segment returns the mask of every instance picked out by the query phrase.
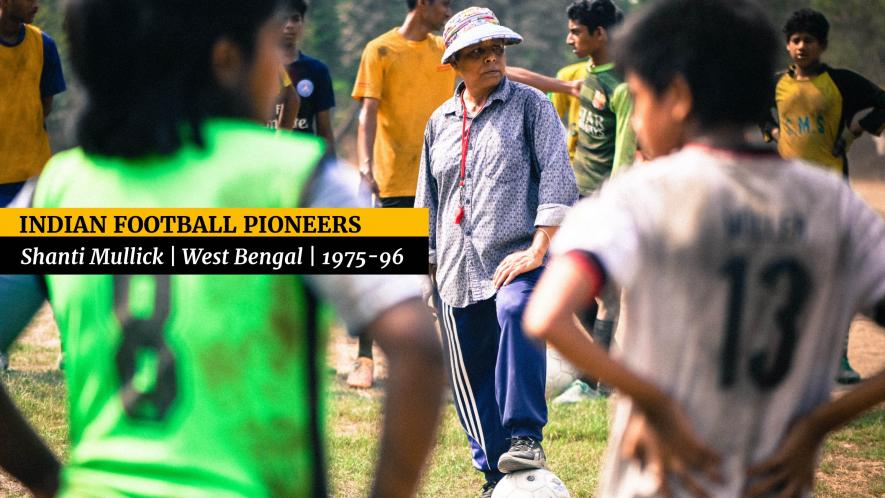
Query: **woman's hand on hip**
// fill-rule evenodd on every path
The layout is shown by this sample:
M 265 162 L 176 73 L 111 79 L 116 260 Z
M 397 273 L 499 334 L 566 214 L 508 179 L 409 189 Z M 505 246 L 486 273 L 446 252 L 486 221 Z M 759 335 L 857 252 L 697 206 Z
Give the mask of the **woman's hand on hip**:
M 503 259 L 496 269 L 493 280 L 495 287 L 499 288 L 508 284 L 513 281 L 516 277 L 540 267 L 543 261 L 544 253 L 539 253 L 531 249 L 514 252 Z

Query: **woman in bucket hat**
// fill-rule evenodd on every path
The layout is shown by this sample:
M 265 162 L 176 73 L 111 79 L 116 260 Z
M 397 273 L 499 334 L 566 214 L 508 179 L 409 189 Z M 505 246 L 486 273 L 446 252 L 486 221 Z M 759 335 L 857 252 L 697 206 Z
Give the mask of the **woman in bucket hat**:
M 506 79 L 506 46 L 519 43 L 523 37 L 499 23 L 492 10 L 473 6 L 456 14 L 445 26 L 443 63 L 450 63 L 463 80 L 452 97 L 436 110 L 427 124 L 415 206 L 430 208 L 430 274 L 435 284 L 435 302 L 441 321 L 457 411 L 473 452 L 474 466 L 486 475 L 482 496 L 488 496 L 504 473 L 546 466 L 541 444 L 543 427 L 548 419 L 544 395 L 546 365 L 543 345 L 526 338 L 521 323 L 526 301 L 543 268 L 549 243 L 567 209 L 577 200 L 577 188 L 567 154 L 565 132 L 550 101 L 540 91 Z

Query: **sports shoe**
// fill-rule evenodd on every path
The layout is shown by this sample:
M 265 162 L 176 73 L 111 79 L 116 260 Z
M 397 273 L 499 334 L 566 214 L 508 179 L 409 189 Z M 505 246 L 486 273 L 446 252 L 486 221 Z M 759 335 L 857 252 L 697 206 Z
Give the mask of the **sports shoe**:
M 860 374 L 851 367 L 847 355 L 843 354 L 842 358 L 841 358 L 836 380 L 838 384 L 854 384 L 860 382 L 861 378 Z
M 9 364 L 9 360 L 7 354 L 5 353 L 0 352 L 0 371 L 4 372 L 8 370 Z
M 579 379 L 576 379 L 571 383 L 567 389 L 563 391 L 560 395 L 553 399 L 552 403 L 555 405 L 570 404 L 575 404 L 584 401 L 594 399 L 600 396 L 600 393 L 595 390 L 586 383 Z
M 373 361 L 371 358 L 359 357 L 354 364 L 353 369 L 348 376 L 346 381 L 349 387 L 356 388 L 366 389 L 372 387 L 374 381 L 373 372 Z
M 521 436 L 512 439 L 510 449 L 499 458 L 498 465 L 498 470 L 503 473 L 510 473 L 522 470 L 546 468 L 546 458 L 540 442 L 530 437 Z
M 493 494 L 495 488 L 498 482 L 487 482 L 482 486 L 481 493 L 478 498 L 491 498 Z

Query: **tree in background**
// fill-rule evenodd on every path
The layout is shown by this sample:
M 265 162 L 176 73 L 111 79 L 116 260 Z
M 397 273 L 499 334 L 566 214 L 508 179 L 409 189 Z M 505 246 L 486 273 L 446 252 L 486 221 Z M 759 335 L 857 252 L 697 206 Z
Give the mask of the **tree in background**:
M 323 61 L 338 61 L 340 53 L 341 27 L 338 16 L 338 0 L 319 0 L 308 3 L 310 7 L 307 14 L 309 18 L 308 29 L 305 39 L 305 45 L 306 51 Z
M 355 122 L 358 106 L 349 96 L 363 47 L 371 39 L 399 24 L 406 12 L 405 0 L 311 0 L 309 31 L 304 41 L 305 49 L 328 63 L 332 75 L 338 108 L 335 114 L 336 136 L 342 144 L 342 155 L 348 158 L 347 141 L 355 135 Z M 885 10 L 885 0 L 763 0 L 773 25 L 780 27 L 792 11 L 802 7 L 812 7 L 824 13 L 831 22 L 831 34 L 826 59 L 829 64 L 858 71 L 881 84 L 885 83 Z M 554 74 L 558 68 L 574 61 L 574 56 L 565 44 L 566 28 L 565 10 L 572 0 L 521 1 L 513 0 L 454 0 L 453 10 L 457 11 L 474 4 L 488 7 L 494 10 L 502 23 L 513 28 L 525 37 L 525 41 L 508 52 L 509 63 L 547 74 Z M 43 0 L 35 23 L 57 39 L 66 74 L 71 74 L 69 91 L 59 97 L 49 121 L 50 136 L 55 150 L 74 145 L 69 130 L 79 93 L 67 60 L 67 41 L 62 34 L 61 0 Z M 651 0 L 614 0 L 627 14 Z M 787 64 L 785 50 L 782 63 Z

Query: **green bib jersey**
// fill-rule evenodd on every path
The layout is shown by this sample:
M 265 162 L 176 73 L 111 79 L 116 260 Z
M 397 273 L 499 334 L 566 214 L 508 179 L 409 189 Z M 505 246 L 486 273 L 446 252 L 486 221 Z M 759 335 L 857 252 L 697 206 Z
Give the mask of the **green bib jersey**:
M 626 85 L 615 72 L 613 63 L 590 67 L 581 90 L 580 100 L 581 106 L 576 125 L 578 136 L 573 165 L 578 186 L 582 196 L 589 196 L 608 178 L 620 168 L 632 164 L 636 150 L 636 138 L 629 121 L 632 110 L 632 101 Z
M 820 74 L 805 80 L 798 80 L 792 67 L 779 77 L 774 94 L 774 106 L 777 118 L 763 125 L 763 130 L 769 135 L 772 128 L 779 127 L 778 150 L 783 157 L 803 159 L 847 176 L 848 170 L 846 150 L 836 144 L 843 131 L 851 122 L 855 114 L 860 110 L 872 107 L 873 111 L 859 121 L 860 126 L 873 135 L 879 135 L 885 126 L 885 91 L 853 71 L 831 68 L 823 64 Z
M 316 331 L 313 307 L 302 277 L 287 275 L 47 275 L 48 293 L 62 337 L 70 404 L 71 454 L 63 472 L 60 496 L 159 496 L 220 497 L 315 496 L 325 486 L 322 467 L 319 386 L 323 345 Z M 204 125 L 205 149 L 187 145 L 173 155 L 135 160 L 89 156 L 78 148 L 53 157 L 40 180 L 34 198 L 34 207 L 298 207 L 324 151 L 320 141 L 312 137 L 277 137 L 259 126 L 242 122 L 217 120 Z

